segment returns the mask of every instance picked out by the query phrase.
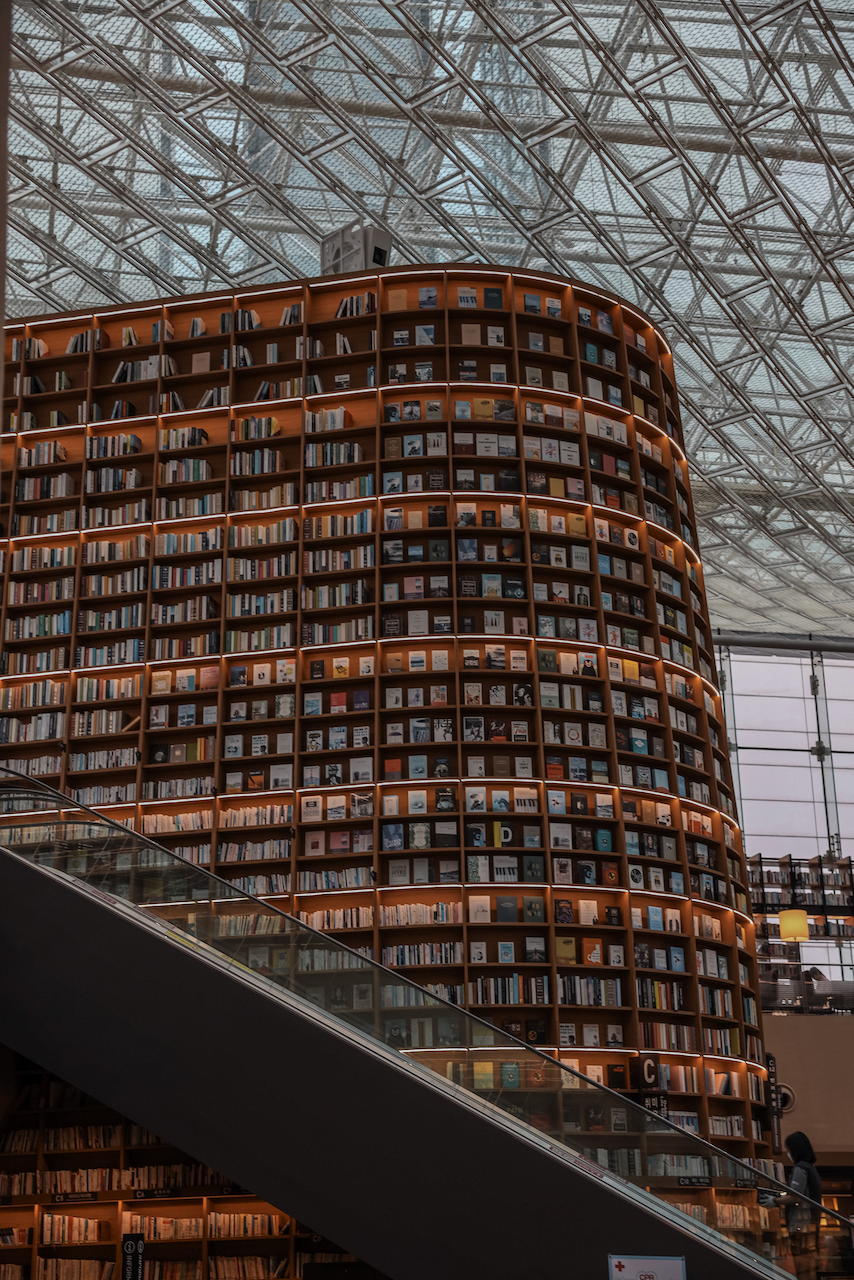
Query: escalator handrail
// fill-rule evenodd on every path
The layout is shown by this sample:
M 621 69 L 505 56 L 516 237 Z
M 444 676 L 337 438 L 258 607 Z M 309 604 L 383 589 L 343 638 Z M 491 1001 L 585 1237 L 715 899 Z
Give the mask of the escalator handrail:
M 330 943 L 357 958 L 361 967 L 379 970 L 397 984 L 404 984 L 424 994 L 428 1001 L 444 1006 L 451 1012 L 483 1027 L 492 1035 L 499 1031 L 494 1025 L 467 1009 L 430 992 L 411 979 L 373 959 L 369 959 L 341 940 L 304 923 L 266 900 L 243 890 L 236 891 L 230 882 L 161 846 L 147 836 L 121 824 L 39 780 L 35 779 L 0 764 L 0 781 L 19 779 L 28 785 L 19 792 L 40 799 L 47 795 L 59 802 L 55 808 L 83 812 L 100 825 L 106 825 L 125 838 L 129 837 L 222 885 L 228 898 L 236 897 L 255 903 L 265 912 L 273 912 L 285 918 L 298 931 L 316 935 L 328 949 Z M 585 1089 L 600 1091 L 641 1114 L 648 1125 L 652 1119 L 694 1145 L 703 1148 L 702 1155 L 707 1159 L 719 1159 L 744 1169 L 745 1181 L 770 1184 L 781 1192 L 790 1193 L 789 1187 L 772 1176 L 746 1163 L 736 1156 L 716 1147 L 706 1139 L 682 1128 L 663 1116 L 652 1113 L 633 1100 L 571 1068 L 558 1057 L 554 1057 L 501 1029 L 500 1035 L 527 1053 L 534 1053 L 545 1062 L 582 1081 Z M 823 1206 L 819 1206 L 825 1215 L 835 1218 L 848 1229 L 851 1225 L 846 1218 Z M 279 991 L 286 989 L 260 975 L 254 975 L 269 988 Z M 371 1044 L 382 1042 L 363 1034 L 359 1038 Z M 159 918 L 145 911 L 144 904 L 135 904 L 139 910 L 155 919 Z M 358 1026 L 342 1022 L 344 1026 L 358 1034 Z M 4 846 L 0 846 L 13 856 L 22 856 Z M 4 794 L 0 784 L 0 800 Z M 14 818 L 13 813 L 2 817 Z

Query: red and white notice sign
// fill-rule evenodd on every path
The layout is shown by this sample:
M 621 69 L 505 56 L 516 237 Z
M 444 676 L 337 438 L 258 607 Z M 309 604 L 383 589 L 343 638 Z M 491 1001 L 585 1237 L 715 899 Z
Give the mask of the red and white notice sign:
M 609 1280 L 687 1280 L 687 1276 L 684 1257 L 647 1256 L 621 1256 L 609 1255 Z

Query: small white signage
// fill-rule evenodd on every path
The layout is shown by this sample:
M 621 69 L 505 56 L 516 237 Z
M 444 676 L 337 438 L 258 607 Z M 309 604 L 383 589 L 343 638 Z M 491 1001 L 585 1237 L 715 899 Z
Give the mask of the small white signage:
M 687 1280 L 684 1257 L 647 1256 L 621 1256 L 609 1255 L 609 1280 Z

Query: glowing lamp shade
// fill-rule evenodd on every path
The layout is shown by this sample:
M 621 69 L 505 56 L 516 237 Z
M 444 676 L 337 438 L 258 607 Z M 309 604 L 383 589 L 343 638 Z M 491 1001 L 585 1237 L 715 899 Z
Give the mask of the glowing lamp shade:
M 794 909 L 780 912 L 779 917 L 780 936 L 782 941 L 791 942 L 809 941 L 808 915 L 806 911 Z

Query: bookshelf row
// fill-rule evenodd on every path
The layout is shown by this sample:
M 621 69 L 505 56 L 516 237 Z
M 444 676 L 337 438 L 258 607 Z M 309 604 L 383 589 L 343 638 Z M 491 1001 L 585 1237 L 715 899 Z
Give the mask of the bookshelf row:
M 17 768 L 66 786 L 84 803 L 207 798 L 232 805 L 228 795 L 299 791 L 299 823 L 444 812 L 548 815 L 555 820 L 571 812 L 595 814 L 595 792 L 621 790 L 624 802 L 609 816 L 654 828 L 673 824 L 725 846 L 709 867 L 722 873 L 738 854 L 738 831 L 728 811 L 718 814 L 714 801 L 729 798 L 716 774 L 727 777 L 725 754 L 710 744 L 712 732 L 722 741 L 719 701 L 701 679 L 672 663 L 639 661 L 530 638 L 482 636 L 311 649 L 289 657 L 216 658 L 194 663 L 136 663 L 100 670 L 59 669 L 43 676 L 7 674 L 0 683 L 0 759 Z M 431 792 L 395 810 L 373 793 L 398 782 L 401 790 Z M 350 786 L 370 789 L 364 805 L 339 792 L 331 809 L 321 793 L 312 805 L 305 792 Z M 129 789 L 109 796 L 82 786 L 106 768 Z M 661 842 L 654 832 L 636 830 L 631 851 L 657 856 Z M 486 795 L 485 780 L 529 782 L 536 797 L 496 786 Z M 556 823 L 551 845 L 574 848 L 572 825 Z M 741 909 L 746 909 L 746 874 L 732 862 Z M 155 779 L 165 768 L 172 785 L 163 789 Z M 590 792 L 589 805 L 571 797 Z M 703 853 L 696 865 L 709 866 Z
M 196 1164 L 157 1137 L 51 1077 L 30 1068 L 18 1072 L 24 1088 L 5 1123 L 0 1144 L 0 1257 L 12 1280 L 113 1280 L 123 1232 L 138 1231 L 145 1236 L 145 1280 L 260 1280 L 301 1275 L 307 1262 L 347 1262 L 351 1257 L 288 1215 L 227 1182 L 212 1170 Z M 556 1091 L 549 1063 L 520 1062 L 507 1055 L 475 1066 L 474 1086 L 485 1097 L 522 1115 L 543 1132 L 568 1143 L 591 1162 L 646 1186 L 697 1220 L 733 1233 L 767 1229 L 753 1195 L 734 1187 L 721 1161 L 677 1154 L 672 1140 L 638 1125 L 618 1095 L 597 1095 L 579 1086 Z M 670 1116 L 690 1133 L 696 1127 L 689 1097 Z M 152 1164 L 138 1168 L 126 1163 L 136 1155 L 128 1140 L 140 1140 Z M 67 1139 L 61 1151 L 48 1150 L 47 1135 L 60 1131 Z M 119 1148 L 90 1145 L 117 1135 L 122 1140 Z M 461 1069 L 451 1058 L 440 1068 L 453 1078 Z M 772 1160 L 754 1162 L 773 1174 L 781 1172 Z M 27 1106 L 33 1093 L 40 1094 L 38 1110 Z M 36 1132 L 32 1151 L 19 1151 Z M 47 1107 L 47 1094 L 61 1094 Z
M 91 316 L 45 317 L 7 326 L 5 406 L 22 426 L 45 426 L 200 407 L 286 399 L 308 393 L 340 393 L 378 385 L 453 381 L 504 385 L 518 383 L 586 397 L 647 417 L 653 424 L 678 434 L 678 414 L 669 347 L 650 322 L 612 297 L 544 277 L 523 280 L 503 270 L 484 275 L 436 271 L 430 283 L 421 269 L 314 282 L 231 297 L 184 299 L 133 309 L 117 308 Z
M 291 974 L 302 993 L 320 1006 L 377 1022 L 376 1033 L 388 1040 L 391 1028 L 399 1028 L 401 1048 L 452 1045 L 453 1019 L 431 1039 L 407 1029 L 407 1009 L 420 1001 L 419 989 L 405 985 L 410 980 L 453 1005 L 465 1005 L 485 1023 L 534 1045 L 581 1051 L 585 1071 L 604 1070 L 595 1063 L 621 1062 L 643 1050 L 675 1055 L 677 1061 L 708 1055 L 728 1078 L 749 1062 L 764 1073 L 764 1060 L 753 990 L 754 969 L 746 927 L 724 908 L 692 909 L 613 892 L 534 885 L 445 885 L 435 890 L 354 891 L 319 903 L 317 896 L 271 899 L 318 931 L 315 943 L 303 936 L 300 953 L 293 952 L 283 919 L 257 913 L 250 900 L 194 910 L 189 896 L 173 906 L 160 897 L 153 908 L 170 923 L 276 981 Z M 743 1087 L 716 1088 L 728 1100 L 749 1098 Z M 329 930 L 351 951 L 332 950 L 322 935 Z M 378 960 L 387 970 L 372 971 L 370 961 Z M 151 893 L 163 892 L 165 876 Z
M 501 538 L 504 565 L 496 571 L 498 544 L 461 534 L 475 504 L 457 503 L 457 527 L 444 526 L 451 538 L 429 540 L 443 555 L 423 565 L 424 543 L 407 540 L 406 550 L 419 553 L 405 563 L 347 571 L 337 567 L 340 554 L 336 546 L 307 552 L 301 586 L 296 573 L 277 575 L 295 584 L 272 593 L 248 589 L 223 598 L 223 586 L 244 572 L 295 567 L 293 551 L 265 560 L 225 553 L 223 528 L 194 529 L 178 537 L 195 550 L 171 552 L 170 534 L 115 541 L 73 536 L 52 539 L 46 547 L 13 542 L 0 550 L 6 582 L 3 610 L 5 676 L 44 675 L 69 668 L 95 674 L 98 668 L 140 668 L 144 661 L 227 656 L 229 688 L 232 683 L 230 653 L 295 649 L 298 638 L 304 654 L 317 641 L 363 646 L 374 637 L 385 650 L 390 640 L 432 642 L 436 636 L 457 636 L 439 669 L 464 671 L 475 665 L 476 640 L 496 640 L 487 650 L 481 643 L 479 665 L 498 671 L 515 661 L 519 671 L 537 668 L 542 704 L 570 697 L 555 681 L 542 688 L 544 674 L 577 675 L 620 684 L 659 688 L 664 683 L 658 661 L 692 673 L 698 663 L 706 712 L 719 721 L 712 669 L 698 650 L 669 632 L 687 633 L 687 614 L 661 602 L 662 571 L 652 568 L 648 590 L 641 551 L 629 565 L 640 570 L 629 590 L 626 561 L 581 542 L 586 516 L 564 511 L 554 519 L 576 521 L 576 539 L 570 547 L 541 543 L 521 527 L 519 506 L 509 507 L 518 535 Z M 708 756 L 685 740 L 677 758 L 689 768 L 715 777 L 712 786 L 728 785 L 723 739 L 714 727 Z M 297 529 L 284 523 L 230 527 L 228 541 L 271 535 L 284 547 Z M 65 685 L 10 695 L 11 705 L 59 705 L 68 689 Z M 694 737 L 702 736 L 703 715 L 676 710 L 671 728 Z M 230 618 L 256 619 L 269 607 L 269 627 L 239 632 Z M 83 607 L 117 593 L 129 601 L 112 609 Z M 618 701 L 614 711 L 631 719 L 645 718 L 634 703 Z M 364 541 L 345 553 L 372 561 L 375 547 Z M 110 644 L 92 643 L 92 632 L 115 631 Z M 310 622 L 311 613 L 340 615 L 341 622 Z M 549 509 L 528 509 L 529 523 L 546 519 Z M 411 503 L 401 510 L 409 517 L 424 514 Z M 508 659 L 502 635 L 517 641 Z M 708 786 L 694 797 L 709 802 L 713 792 Z M 382 539 L 380 559 L 392 541 L 402 547 L 402 540 Z M 117 562 L 133 567 L 104 571 L 103 565 Z M 27 731 L 15 726 L 5 732 L 24 739 Z M 333 592 L 346 597 L 347 603 L 329 604 Z M 683 701 L 694 701 L 694 692 L 681 687 Z M 472 551 L 485 558 L 470 569 Z M 181 595 L 190 585 L 206 594 Z M 461 653 L 460 638 L 476 637 Z M 574 709 L 586 710 L 582 693 Z M 73 571 L 50 578 L 58 567 Z M 529 613 L 528 598 L 534 597 L 534 617 Z M 567 568 L 568 550 L 577 568 Z M 315 569 L 316 556 L 329 567 Z M 207 623 L 203 637 L 192 634 Z M 392 674 L 385 663 L 377 674 Z M 322 586 L 325 575 L 337 585 Z M 368 507 L 359 514 L 373 520 Z M 723 806 L 733 806 L 726 791 Z
M 306 1262 L 346 1263 L 354 1258 L 283 1211 L 235 1186 L 214 1170 L 196 1162 L 159 1137 L 21 1059 L 17 1073 L 18 1096 L 4 1120 L 0 1143 L 0 1263 L 8 1280 L 112 1280 L 121 1273 L 121 1236 L 138 1231 L 145 1236 L 144 1280 L 271 1280 L 302 1276 Z

